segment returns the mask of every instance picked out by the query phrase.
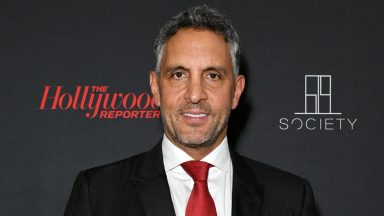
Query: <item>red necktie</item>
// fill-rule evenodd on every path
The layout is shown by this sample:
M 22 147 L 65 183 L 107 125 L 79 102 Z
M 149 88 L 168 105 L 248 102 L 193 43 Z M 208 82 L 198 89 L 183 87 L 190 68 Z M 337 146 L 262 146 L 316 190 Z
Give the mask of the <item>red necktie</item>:
M 216 210 L 214 202 L 208 190 L 207 180 L 209 168 L 213 166 L 208 163 L 200 161 L 188 161 L 181 164 L 182 168 L 191 176 L 194 181 L 194 185 L 187 204 L 186 212 L 186 216 L 216 216 Z

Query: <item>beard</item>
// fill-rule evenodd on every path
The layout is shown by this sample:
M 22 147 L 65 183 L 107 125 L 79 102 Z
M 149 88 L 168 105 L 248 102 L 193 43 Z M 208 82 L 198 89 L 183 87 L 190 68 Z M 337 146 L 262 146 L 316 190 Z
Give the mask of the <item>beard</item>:
M 171 140 L 177 144 L 185 146 L 191 148 L 202 148 L 211 146 L 216 143 L 220 135 L 227 129 L 228 121 L 230 113 L 230 107 L 227 107 L 223 113 L 218 113 L 214 112 L 208 104 L 202 103 L 197 104 L 185 104 L 181 105 L 176 109 L 175 114 L 168 112 L 168 110 L 160 108 L 163 125 L 165 131 Z M 182 127 L 180 122 L 184 111 L 190 109 L 196 109 L 201 110 L 208 114 L 209 121 L 208 129 L 202 131 L 200 124 L 190 124 Z

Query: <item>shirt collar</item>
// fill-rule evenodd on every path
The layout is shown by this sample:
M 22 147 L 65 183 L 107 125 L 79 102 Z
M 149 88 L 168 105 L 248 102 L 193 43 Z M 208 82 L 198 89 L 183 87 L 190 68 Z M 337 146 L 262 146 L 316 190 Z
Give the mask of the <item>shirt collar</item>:
M 164 133 L 162 143 L 162 151 L 163 155 L 164 167 L 166 172 L 175 168 L 179 166 L 180 164 L 194 159 L 182 150 L 175 145 L 169 140 Z M 217 147 L 205 157 L 201 161 L 207 162 L 224 171 L 230 172 L 231 161 L 228 144 L 227 137 L 225 137 L 218 147 Z

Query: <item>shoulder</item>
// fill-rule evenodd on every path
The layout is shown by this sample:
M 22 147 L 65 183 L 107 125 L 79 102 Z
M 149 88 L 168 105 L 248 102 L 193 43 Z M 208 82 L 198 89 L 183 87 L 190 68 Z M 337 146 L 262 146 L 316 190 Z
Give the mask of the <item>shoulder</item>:
M 142 159 L 148 152 L 143 152 L 124 159 L 113 162 L 106 164 L 90 168 L 79 172 L 78 177 L 77 175 L 76 181 L 80 181 L 87 185 L 91 188 L 99 188 L 95 190 L 103 190 L 103 188 L 108 188 L 119 185 L 122 182 L 130 182 L 130 179 L 137 173 L 140 168 L 140 166 Z
M 238 168 L 242 172 L 248 172 L 247 175 L 254 179 L 258 184 L 262 186 L 266 189 L 270 189 L 274 191 L 301 191 L 308 183 L 306 179 L 294 174 L 275 167 L 269 165 L 249 158 L 238 154 L 236 154 L 235 159 L 234 165 L 234 169 Z
M 90 208 L 97 212 L 111 211 L 115 206 L 117 197 L 121 200 L 134 206 L 139 206 L 135 185 L 134 178 L 140 170 L 146 160 L 144 158 L 148 157 L 148 152 L 141 153 L 128 158 L 104 165 L 91 168 L 80 172 L 75 180 L 71 194 L 68 202 L 68 206 L 66 211 L 70 212 L 81 211 L 89 211 Z M 78 210 L 76 206 L 80 206 L 85 209 Z M 95 205 L 89 205 L 95 203 Z
M 267 210 L 272 215 L 285 215 L 287 210 L 294 215 L 317 215 L 316 213 L 312 188 L 307 180 L 299 176 L 266 164 L 234 153 L 232 157 L 234 177 L 238 182 L 237 185 L 242 184 L 259 192 L 263 198 L 266 212 Z
M 130 157 L 125 159 L 114 162 L 107 164 L 95 167 L 82 171 L 79 175 L 87 180 L 90 185 L 94 184 L 99 186 L 103 184 L 112 184 L 114 185 L 121 182 L 125 182 L 130 181 L 131 178 L 137 176 L 144 176 L 149 171 L 147 170 L 160 172 L 163 168 L 162 164 L 162 154 L 161 141 L 150 150 Z
M 234 174 L 234 178 L 239 179 L 247 185 L 253 185 L 253 188 L 261 188 L 263 198 L 266 206 L 267 211 L 273 212 L 276 215 L 283 215 L 284 209 L 288 209 L 292 212 L 303 212 L 299 215 L 316 215 L 314 201 L 313 192 L 310 183 L 305 179 L 299 176 L 268 165 L 243 156 L 238 155 L 233 157 Z

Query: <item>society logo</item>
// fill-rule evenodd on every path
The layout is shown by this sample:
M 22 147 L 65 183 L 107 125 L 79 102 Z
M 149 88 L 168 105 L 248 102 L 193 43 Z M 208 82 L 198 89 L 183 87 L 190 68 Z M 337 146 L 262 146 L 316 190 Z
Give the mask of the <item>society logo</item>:
M 332 75 L 305 75 L 304 105 L 304 111 L 294 113 L 293 117 L 282 117 L 279 121 L 279 128 L 282 130 L 296 129 L 294 130 L 308 130 L 312 131 L 317 130 L 341 130 L 345 129 L 354 130 L 357 122 L 357 118 L 350 118 L 346 117 L 340 112 L 333 111 L 332 106 Z

